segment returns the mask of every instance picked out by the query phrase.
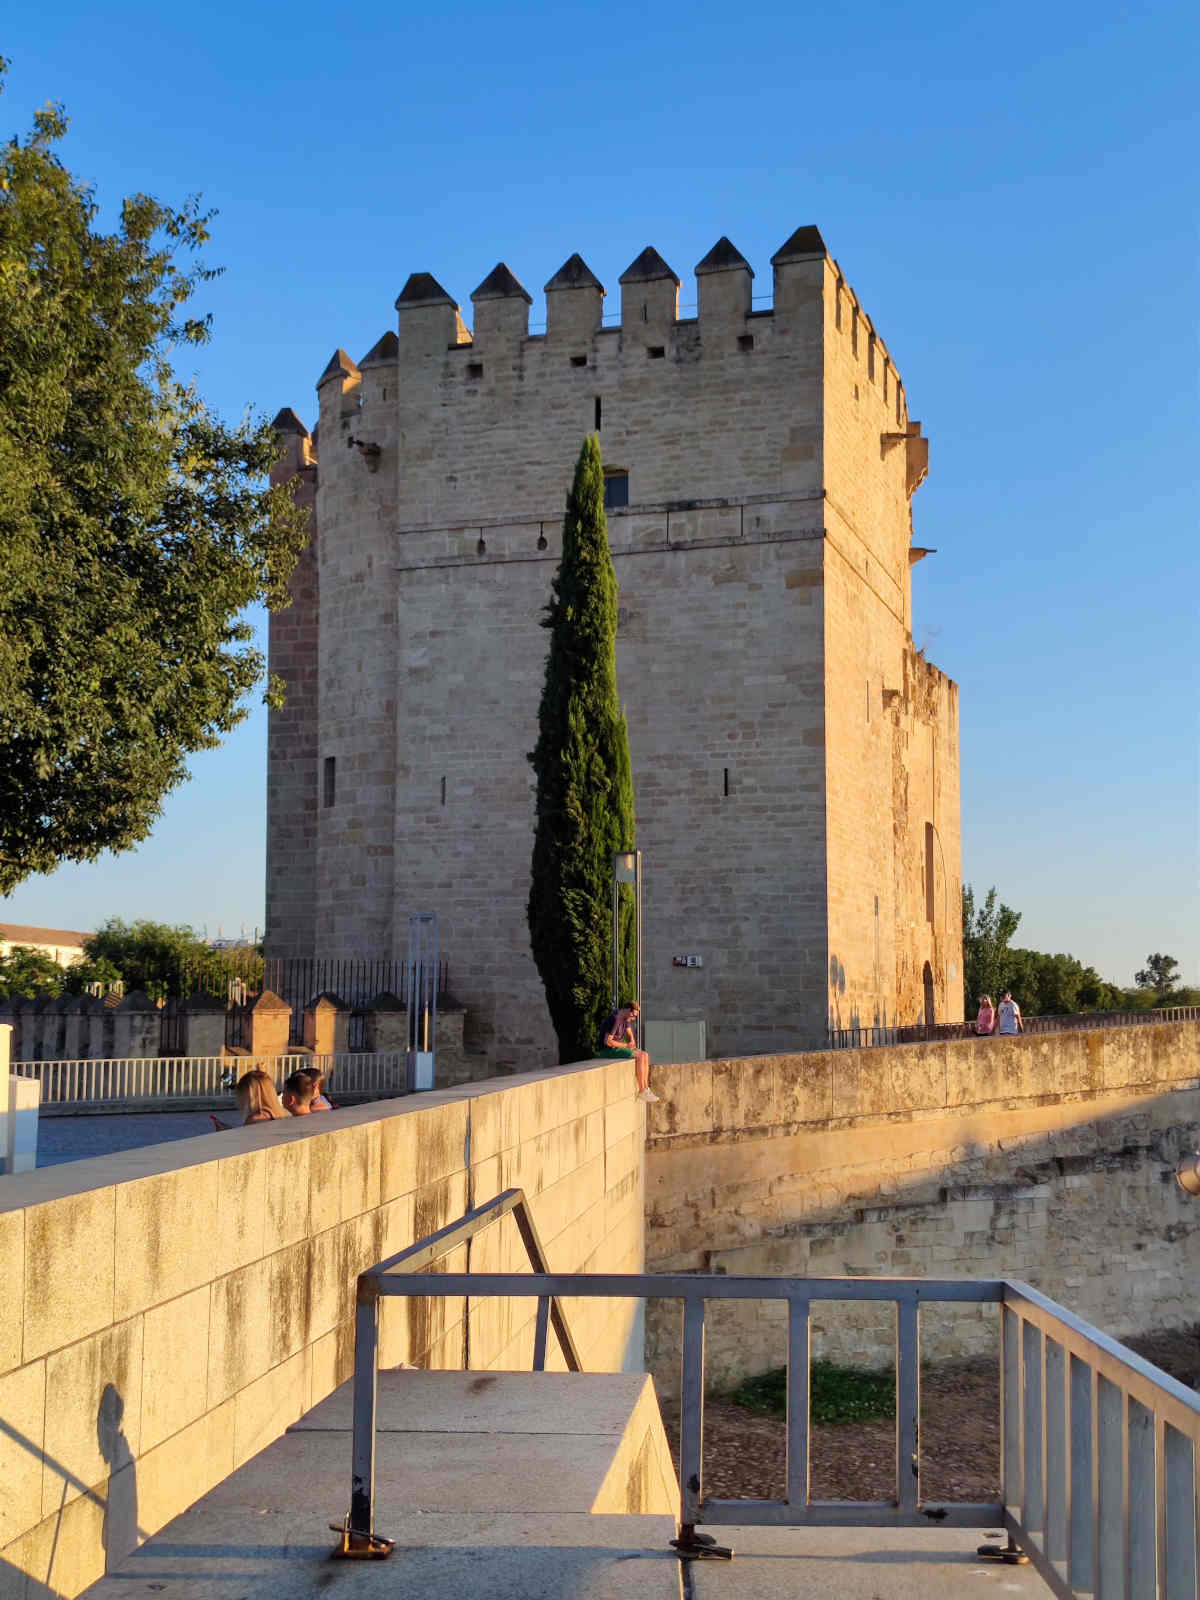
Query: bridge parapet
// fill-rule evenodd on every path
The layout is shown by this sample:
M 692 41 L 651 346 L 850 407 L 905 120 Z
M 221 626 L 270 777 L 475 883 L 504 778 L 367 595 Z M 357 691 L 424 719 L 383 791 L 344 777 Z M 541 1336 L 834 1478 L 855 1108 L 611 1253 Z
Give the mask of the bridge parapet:
M 642 1110 L 626 1063 L 587 1064 L 274 1124 L 263 1124 L 0 1179 L 0 1593 L 15 1572 L 30 1576 L 29 1592 L 76 1596 L 124 1556 L 135 1538 L 152 1533 L 254 1455 L 350 1374 L 355 1284 L 357 1273 L 511 1184 L 524 1188 L 554 1269 L 639 1272 L 643 1265 Z M 498 1368 L 530 1366 L 537 1310 L 458 1300 L 389 1306 L 381 1330 L 382 1364 L 462 1368 Z M 624 1301 L 580 1331 L 583 1361 L 594 1372 L 641 1364 L 640 1311 Z M 516 1226 L 506 1221 L 446 1264 L 453 1270 L 505 1271 L 524 1258 Z
M 1195 1322 L 1192 1286 L 1200 1259 L 1200 1215 L 1172 1182 L 1176 1160 L 1200 1143 L 1200 1021 L 673 1065 L 654 1071 L 661 1102 L 650 1107 L 647 1165 L 647 1259 L 653 1271 L 702 1270 L 738 1274 L 1020 1277 L 1121 1337 Z M 782 1364 L 778 1329 L 755 1317 L 730 1316 L 710 1331 L 710 1371 L 719 1386 Z M 888 1330 L 861 1318 L 830 1319 L 819 1329 L 826 1358 L 879 1365 L 888 1361 Z M 652 1311 L 647 1321 L 651 1371 L 669 1387 L 677 1370 L 678 1320 Z M 943 1356 L 964 1356 L 990 1349 L 995 1329 L 985 1318 L 957 1316 L 944 1322 Z

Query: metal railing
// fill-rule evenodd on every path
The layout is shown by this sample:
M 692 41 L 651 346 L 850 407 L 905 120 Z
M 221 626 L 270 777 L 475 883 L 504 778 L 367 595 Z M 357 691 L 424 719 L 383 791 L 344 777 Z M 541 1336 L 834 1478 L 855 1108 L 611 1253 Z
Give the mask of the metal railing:
M 385 1545 L 374 1535 L 374 1444 L 379 1301 L 383 1295 L 534 1297 L 538 1303 L 533 1366 L 544 1369 L 547 1332 L 559 1298 L 675 1298 L 683 1302 L 679 1554 L 724 1554 L 695 1529 L 703 1525 L 1005 1527 L 1011 1556 L 1023 1550 L 1059 1600 L 1085 1593 L 1107 1600 L 1194 1600 L 1197 1593 L 1197 1459 L 1200 1442 L 1200 1397 L 1031 1287 L 1015 1280 L 753 1278 L 698 1274 L 562 1275 L 539 1270 L 540 1248 L 523 1226 L 533 1274 L 445 1273 L 422 1271 L 508 1210 L 527 1217 L 521 1191 L 512 1190 L 358 1277 L 351 1508 L 344 1539 Z M 888 1501 L 813 1501 L 810 1492 L 810 1312 L 818 1301 L 888 1301 L 896 1306 L 896 1488 Z M 710 1498 L 704 1496 L 705 1323 L 708 1301 L 783 1300 L 788 1305 L 787 1490 L 782 1500 Z M 1002 1306 L 1001 1503 L 925 1502 L 920 1491 L 920 1309 L 924 1304 L 948 1302 L 993 1302 Z M 578 1361 L 564 1341 L 568 1368 L 578 1371 Z
M 342 1554 L 361 1554 L 380 1546 L 388 1547 L 379 1553 L 390 1553 L 390 1541 L 375 1539 L 373 1524 L 379 1325 L 380 1300 L 383 1296 L 444 1293 L 445 1276 L 422 1271 L 508 1214 L 514 1218 L 536 1281 L 543 1281 L 548 1271 L 545 1255 L 522 1189 L 511 1189 L 359 1275 L 356 1290 L 351 1506 L 343 1531 Z M 552 1324 L 568 1371 L 582 1371 L 580 1360 L 555 1290 L 538 1295 L 532 1370 L 544 1371 L 549 1330 Z M 515 1275 L 512 1280 L 525 1285 L 532 1279 Z M 411 1284 L 427 1285 L 431 1282 L 437 1287 L 412 1289 Z
M 943 1023 L 882 1026 L 856 1026 L 827 1030 L 827 1049 L 855 1049 L 981 1037 L 975 1033 L 974 1019 L 958 1023 Z M 1126 1027 L 1171 1022 L 1200 1020 L 1200 1006 L 1179 1006 L 1135 1011 L 1037 1016 L 1023 1018 L 1024 1032 L 1028 1034 L 1048 1034 L 1089 1029 Z
M 360 1009 L 385 992 L 403 1000 L 407 992 L 408 964 L 406 960 L 341 957 L 267 958 L 263 970 L 263 987 L 285 999 L 291 1008 L 289 1044 L 295 1045 L 305 1043 L 305 1008 L 323 993 L 333 994 L 347 1007 Z M 447 993 L 449 980 L 448 959 L 438 961 L 437 990 L 439 998 Z
M 1010 1281 L 1003 1284 L 1003 1476 L 1006 1527 L 1056 1595 L 1068 1600 L 1083 1592 L 1107 1600 L 1194 1600 L 1197 1593 L 1197 1457 L 1200 1444 L 1200 1396 L 1029 1286 Z
M 70 1104 L 80 1109 L 103 1109 L 130 1102 L 205 1100 L 228 1095 L 239 1076 L 257 1066 L 270 1071 L 279 1085 L 297 1068 L 317 1067 L 325 1072 L 327 1090 L 336 1098 L 337 1094 L 405 1094 L 405 1052 L 375 1052 L 359 1054 L 296 1055 L 228 1058 L 222 1056 L 122 1058 L 12 1063 L 14 1073 L 39 1079 L 42 1085 L 41 1107 Z

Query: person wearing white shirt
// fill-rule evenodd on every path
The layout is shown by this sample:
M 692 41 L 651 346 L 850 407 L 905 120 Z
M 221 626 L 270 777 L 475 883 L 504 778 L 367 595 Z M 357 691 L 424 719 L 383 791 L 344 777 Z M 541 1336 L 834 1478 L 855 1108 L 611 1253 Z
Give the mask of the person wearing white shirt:
M 999 1035 L 1015 1035 L 1023 1032 L 1023 1023 L 1019 1005 L 1012 999 L 1011 992 L 1006 990 L 997 1009 L 997 1019 L 996 1030 Z

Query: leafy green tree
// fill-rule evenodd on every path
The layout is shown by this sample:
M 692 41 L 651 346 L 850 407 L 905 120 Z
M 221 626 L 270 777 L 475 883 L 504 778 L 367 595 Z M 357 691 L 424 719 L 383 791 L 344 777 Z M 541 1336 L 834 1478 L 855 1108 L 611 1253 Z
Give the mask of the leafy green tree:
M 989 993 L 995 1002 L 1007 984 L 1007 964 L 1010 941 L 1020 921 L 1020 914 L 1002 903 L 998 904 L 996 887 L 990 888 L 981 906 L 977 907 L 973 887 L 963 884 L 963 924 L 964 998 L 965 1014 L 973 1017 L 980 994 Z
M 241 616 L 252 602 L 287 605 L 287 580 L 307 534 L 288 490 L 264 484 L 277 444 L 265 421 L 226 427 L 171 369 L 171 349 L 206 342 L 209 319 L 188 312 L 188 300 L 215 272 L 198 260 L 210 222 L 193 198 L 177 209 L 141 194 L 125 199 L 115 231 L 99 232 L 94 194 L 65 168 L 55 151 L 68 125 L 60 108 L 38 111 L 31 132 L 0 147 L 0 673 L 0 895 L 32 873 L 133 846 L 150 832 L 165 794 L 184 779 L 188 754 L 214 746 L 245 714 L 244 697 L 262 677 L 263 661 Z
M 1185 986 L 1181 986 L 1155 1002 L 1158 1007 L 1182 1006 L 1195 1006 L 1200 1005 L 1200 988 Z
M 1152 990 L 1160 1000 L 1171 992 L 1179 982 L 1179 963 L 1175 957 L 1158 952 L 1147 955 L 1147 966 L 1135 973 L 1135 983 L 1139 988 Z
M 1062 953 L 1052 954 L 1018 948 L 1008 951 L 1001 988 L 1010 988 L 1018 999 L 1024 1015 L 1069 1015 L 1119 1007 L 1119 992 L 1102 980 L 1094 968 L 1085 966 L 1074 956 Z
M 31 946 L 14 945 L 8 954 L 0 956 L 0 991 L 11 997 L 19 996 L 30 998 L 39 995 L 57 995 L 63 992 L 65 971 L 51 956 Z
M 84 942 L 88 963 L 97 968 L 101 963 L 121 978 L 127 991 L 142 990 L 156 998 L 202 991 L 224 997 L 231 977 L 243 977 L 255 988 L 262 980 L 262 958 L 259 949 L 213 950 L 202 936 L 186 925 L 170 925 L 143 919 L 128 924 L 119 918 L 111 918 Z
M 611 852 L 634 848 L 635 827 L 633 790 L 627 732 L 618 700 L 616 668 L 617 588 L 610 555 L 603 500 L 604 480 L 599 442 L 594 435 L 584 440 L 567 503 L 562 555 L 543 623 L 551 632 L 535 749 L 530 758 L 536 777 L 536 817 L 528 916 L 534 959 L 543 983 L 562 1063 L 594 1056 L 608 1005 L 611 971 Z M 631 958 L 631 905 L 621 900 L 622 975 L 626 995 Z

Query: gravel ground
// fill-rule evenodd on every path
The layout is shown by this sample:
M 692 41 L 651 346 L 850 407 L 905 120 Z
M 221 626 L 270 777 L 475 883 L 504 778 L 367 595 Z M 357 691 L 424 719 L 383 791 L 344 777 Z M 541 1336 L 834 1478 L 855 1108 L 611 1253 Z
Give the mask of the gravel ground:
M 986 1359 L 945 1365 L 922 1373 L 921 1495 L 928 1500 L 989 1501 L 999 1499 L 999 1378 L 996 1362 Z M 786 1482 L 786 1442 L 784 1421 L 752 1413 L 728 1398 L 709 1398 L 705 1404 L 704 1494 L 719 1498 L 784 1498 Z M 890 1421 L 820 1426 L 813 1428 L 810 1449 L 811 1498 L 817 1499 L 891 1500 L 895 1493 L 895 1425 Z M 677 1460 L 679 1414 L 676 1402 L 663 1402 L 664 1423 Z
M 983 1358 L 924 1369 L 921 1382 L 921 1496 L 926 1500 L 989 1502 L 1000 1498 L 999 1374 L 997 1361 Z M 704 1494 L 716 1498 L 783 1498 L 786 1491 L 786 1443 L 784 1422 L 750 1411 L 728 1398 L 708 1398 L 705 1405 L 704 1454 Z M 814 1427 L 810 1447 L 811 1498 L 818 1499 L 890 1500 L 895 1495 L 895 1427 L 892 1421 Z M 1130 1348 L 1190 1387 L 1200 1387 L 1200 1326 L 1136 1336 L 1126 1341 Z M 663 1418 L 678 1468 L 678 1402 L 662 1402 Z

